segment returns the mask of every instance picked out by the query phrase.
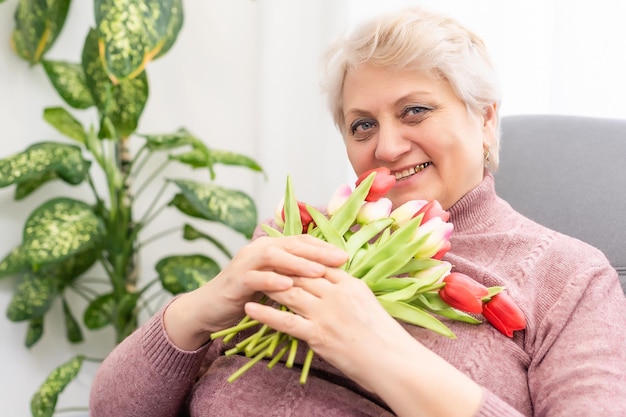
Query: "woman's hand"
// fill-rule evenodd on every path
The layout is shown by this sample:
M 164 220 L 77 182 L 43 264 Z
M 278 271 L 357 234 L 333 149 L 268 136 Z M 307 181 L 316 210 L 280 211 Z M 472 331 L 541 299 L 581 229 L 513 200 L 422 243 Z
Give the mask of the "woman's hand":
M 364 282 L 351 276 L 342 270 L 329 268 L 323 278 L 292 278 L 293 286 L 284 290 L 266 293 L 274 300 L 288 307 L 293 313 L 279 311 L 272 307 L 251 302 L 246 305 L 247 314 L 277 330 L 291 335 L 306 342 L 314 351 L 349 377 L 367 388 L 372 389 L 367 380 L 370 376 L 364 373 L 371 361 L 382 352 L 391 351 L 399 340 L 415 343 L 398 322 L 387 313 Z
M 196 349 L 208 341 L 211 333 L 233 325 L 244 316 L 243 308 L 246 303 L 259 297 L 261 293 L 271 293 L 285 291 L 293 287 L 293 276 L 315 278 L 324 276 L 328 267 L 338 267 L 347 261 L 347 254 L 329 243 L 308 235 L 298 235 L 278 238 L 260 237 L 242 248 L 232 260 L 215 278 L 196 290 L 178 297 L 166 310 L 164 319 L 166 331 L 172 342 L 181 349 L 190 350 Z
M 416 340 L 384 309 L 364 282 L 340 270 L 329 268 L 323 278 L 293 278 L 293 286 L 285 290 L 267 293 L 272 299 L 290 308 L 295 314 L 278 310 L 273 307 L 252 302 L 246 303 L 245 312 L 253 318 L 267 324 L 274 329 L 291 335 L 306 342 L 312 350 L 364 388 L 379 395 L 394 411 L 398 416 L 473 416 L 478 408 L 482 397 L 482 390 L 476 383 Z

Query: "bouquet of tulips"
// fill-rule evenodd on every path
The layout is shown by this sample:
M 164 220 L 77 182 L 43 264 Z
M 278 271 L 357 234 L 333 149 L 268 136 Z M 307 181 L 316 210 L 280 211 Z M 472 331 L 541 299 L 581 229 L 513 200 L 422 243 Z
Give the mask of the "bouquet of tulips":
M 341 267 L 349 274 L 366 282 L 380 303 L 390 315 L 399 320 L 434 331 L 454 339 L 454 334 L 437 316 L 473 324 L 482 323 L 473 314 L 481 314 L 500 331 L 511 338 L 514 331 L 526 327 L 523 314 L 501 287 L 486 287 L 463 274 L 451 271 L 453 265 L 441 259 L 450 248 L 449 237 L 453 229 L 448 212 L 436 201 L 411 200 L 393 210 L 391 201 L 384 196 L 397 181 L 387 168 L 379 168 L 365 173 L 357 179 L 354 190 L 348 185 L 343 185 L 336 190 L 324 212 L 297 200 L 289 176 L 283 203 L 278 206 L 275 217 L 277 229 L 266 225 L 261 226 L 268 235 L 275 237 L 307 233 L 337 246 L 349 253 L 349 260 Z M 228 379 L 232 382 L 261 360 L 271 358 L 267 366 L 271 368 L 287 355 L 284 366 L 293 367 L 299 340 L 262 324 L 259 330 L 227 351 L 226 355 L 243 354 L 251 359 Z M 213 339 L 222 337 L 226 343 L 241 331 L 260 324 L 246 315 L 236 326 L 212 334 Z M 300 382 L 305 384 L 314 353 L 309 347 L 302 370 Z M 288 311 L 285 306 L 278 306 L 283 310 Z

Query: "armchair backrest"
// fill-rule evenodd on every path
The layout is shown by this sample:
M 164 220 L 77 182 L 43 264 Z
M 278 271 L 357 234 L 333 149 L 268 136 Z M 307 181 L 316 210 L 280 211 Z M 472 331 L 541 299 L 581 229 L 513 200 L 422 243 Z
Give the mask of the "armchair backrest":
M 626 120 L 554 115 L 518 115 L 502 117 L 502 138 L 500 156 L 500 168 L 494 173 L 497 193 L 518 211 L 541 224 L 584 241 L 602 250 L 618 272 L 622 286 L 626 293 Z

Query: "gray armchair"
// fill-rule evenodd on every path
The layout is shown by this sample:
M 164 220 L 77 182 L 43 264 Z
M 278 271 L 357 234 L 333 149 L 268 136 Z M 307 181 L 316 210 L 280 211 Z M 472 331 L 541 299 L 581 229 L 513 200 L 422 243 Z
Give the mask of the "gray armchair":
M 494 174 L 497 192 L 518 211 L 541 224 L 584 241 L 602 250 L 618 272 L 622 286 L 626 292 L 626 120 L 570 116 L 542 115 L 503 116 L 500 169 Z

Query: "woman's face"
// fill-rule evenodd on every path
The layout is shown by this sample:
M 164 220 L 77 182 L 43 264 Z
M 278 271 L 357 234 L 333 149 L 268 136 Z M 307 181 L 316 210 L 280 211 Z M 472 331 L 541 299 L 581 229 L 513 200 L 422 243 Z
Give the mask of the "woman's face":
M 482 181 L 483 176 L 484 152 L 495 138 L 496 122 L 495 104 L 486 109 L 482 116 L 468 112 L 464 103 L 455 94 L 447 80 L 433 78 L 413 70 L 397 70 L 364 64 L 346 74 L 343 91 L 344 136 L 348 157 L 357 175 L 374 168 L 382 166 L 388 167 L 397 178 L 397 182 L 388 195 L 396 207 L 407 201 L 417 199 L 438 200 L 446 210 Z

